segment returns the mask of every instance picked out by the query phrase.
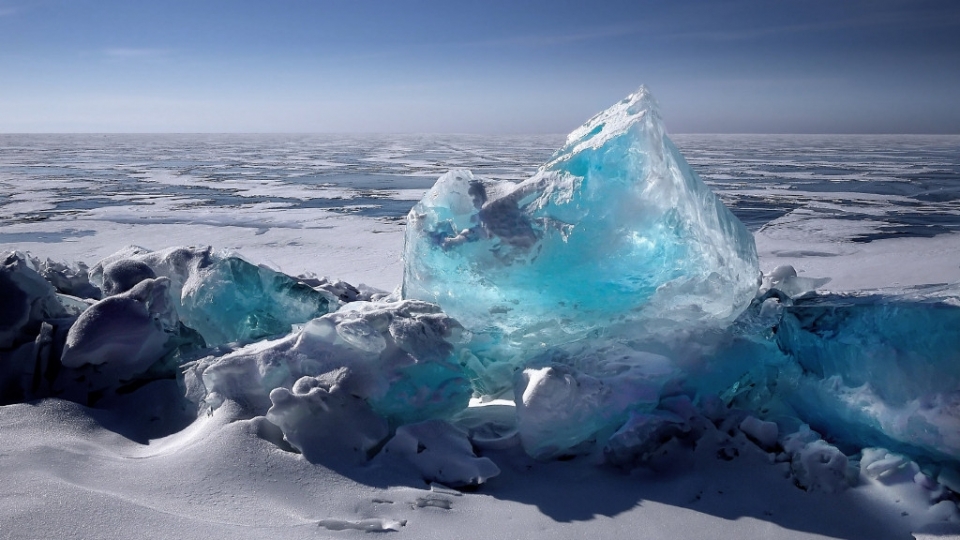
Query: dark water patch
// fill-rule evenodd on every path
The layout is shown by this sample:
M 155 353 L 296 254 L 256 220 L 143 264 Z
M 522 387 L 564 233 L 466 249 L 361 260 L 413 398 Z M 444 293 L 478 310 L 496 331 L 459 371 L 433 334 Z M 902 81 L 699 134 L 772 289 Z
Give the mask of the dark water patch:
M 390 174 L 351 174 L 335 173 L 331 174 L 310 175 L 284 179 L 288 182 L 309 185 L 326 185 L 353 189 L 380 190 L 413 189 L 428 189 L 432 187 L 438 178 L 433 177 Z
M 950 231 L 934 227 L 914 226 L 883 226 L 873 233 L 860 234 L 853 236 L 850 240 L 856 243 L 869 243 L 874 241 L 898 238 L 933 238 L 939 234 L 943 234 Z
M 307 201 L 301 201 L 293 206 L 300 208 L 317 208 L 342 213 L 377 218 L 401 218 L 405 217 L 416 201 L 400 200 L 372 197 L 357 197 L 349 199 L 311 199 Z
M 792 182 L 788 189 L 795 191 L 803 191 L 815 193 L 837 193 L 846 192 L 894 196 L 911 197 L 922 191 L 922 187 L 908 182 L 898 181 L 830 181 L 814 180 L 808 181 L 798 180 Z
M 73 211 L 92 210 L 106 207 L 117 206 L 146 205 L 151 203 L 140 200 L 123 200 L 104 198 L 73 198 L 66 200 L 54 203 L 55 210 L 45 210 L 44 212 L 51 213 L 55 213 L 63 211 Z
M 796 258 L 813 257 L 834 257 L 839 256 L 839 254 L 812 250 L 775 250 L 770 253 L 778 257 Z
M 89 237 L 95 235 L 97 231 L 91 230 L 64 229 L 66 230 L 51 232 L 20 232 L 10 233 L 0 232 L 0 244 L 10 244 L 30 242 L 43 243 L 59 243 L 64 241 L 69 238 Z
M 882 217 L 883 221 L 873 232 L 855 234 L 850 237 L 851 241 L 858 243 L 868 243 L 874 241 L 895 238 L 931 238 L 943 234 L 960 231 L 960 216 L 950 214 L 931 213 L 922 215 L 914 214 L 889 214 Z M 865 215 L 852 213 L 839 213 L 832 216 L 838 219 L 854 221 L 862 221 L 867 219 L 876 220 L 876 216 Z
M 739 220 L 752 232 L 756 232 L 768 223 L 785 215 L 803 205 L 801 203 L 784 200 L 773 200 L 763 197 L 744 196 L 735 198 L 721 197 L 724 203 Z

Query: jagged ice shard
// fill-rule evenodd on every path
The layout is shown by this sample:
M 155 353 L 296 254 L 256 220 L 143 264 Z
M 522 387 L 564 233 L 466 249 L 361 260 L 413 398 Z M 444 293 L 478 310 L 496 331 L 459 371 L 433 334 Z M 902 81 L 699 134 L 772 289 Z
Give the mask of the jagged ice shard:
M 463 170 L 446 173 L 409 213 L 406 235 L 403 297 L 435 302 L 467 328 L 487 337 L 488 342 L 506 342 L 530 351 L 541 344 L 556 345 L 574 341 L 593 332 L 662 335 L 693 328 L 722 327 L 734 320 L 754 298 L 760 272 L 753 237 L 698 177 L 665 134 L 654 99 L 644 86 L 638 91 L 592 119 L 569 135 L 566 143 L 534 176 L 518 184 L 488 181 Z

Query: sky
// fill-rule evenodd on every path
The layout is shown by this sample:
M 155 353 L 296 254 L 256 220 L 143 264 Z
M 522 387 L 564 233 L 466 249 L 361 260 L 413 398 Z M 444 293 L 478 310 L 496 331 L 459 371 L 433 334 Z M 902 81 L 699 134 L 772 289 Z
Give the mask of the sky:
M 566 133 L 645 83 L 657 99 L 669 133 L 960 133 L 960 1 L 820 0 L 529 1 L 197 0 L 134 1 L 94 0 L 0 0 L 0 132 L 281 132 Z

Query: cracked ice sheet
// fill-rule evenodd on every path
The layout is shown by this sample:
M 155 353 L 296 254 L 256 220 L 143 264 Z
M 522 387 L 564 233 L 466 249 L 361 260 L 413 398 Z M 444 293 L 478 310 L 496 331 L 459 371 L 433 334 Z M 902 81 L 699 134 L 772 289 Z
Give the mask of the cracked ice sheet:
M 297 200 L 309 200 L 313 198 L 343 199 L 348 200 L 358 195 L 358 190 L 331 186 L 322 184 L 316 185 L 287 183 L 273 179 L 252 179 L 248 178 L 241 180 L 234 179 L 213 181 L 206 179 L 180 174 L 167 170 L 161 170 L 128 175 L 134 178 L 139 178 L 143 181 L 169 186 L 186 187 L 202 187 L 222 191 L 234 196 L 251 198 L 258 197 L 279 197 Z
M 780 265 L 792 265 L 801 276 L 815 278 L 826 277 L 831 279 L 821 289 L 842 292 L 884 289 L 891 293 L 931 284 L 960 283 L 960 233 L 948 233 L 930 237 L 891 238 L 864 243 L 847 241 L 854 231 L 873 232 L 880 223 L 872 223 L 804 216 L 788 215 L 772 222 L 754 234 L 762 272 L 768 272 Z

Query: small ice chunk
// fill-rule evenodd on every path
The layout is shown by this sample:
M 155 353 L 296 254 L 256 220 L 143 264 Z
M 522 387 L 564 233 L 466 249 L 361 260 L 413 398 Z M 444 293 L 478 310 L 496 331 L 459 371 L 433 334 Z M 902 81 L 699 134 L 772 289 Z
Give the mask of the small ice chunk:
M 928 509 L 927 514 L 928 519 L 933 522 L 956 522 L 960 513 L 957 504 L 950 500 L 943 500 L 934 504 Z M 953 535 L 936 535 L 940 538 L 948 538 L 954 536 Z M 928 536 L 917 534 L 915 538 L 925 538 Z M 953 532 L 957 529 L 952 528 L 947 530 Z M 930 538 L 935 538 L 931 534 Z
M 277 388 L 270 392 L 271 407 L 266 414 L 266 418 L 281 429 L 285 440 L 300 451 L 305 459 L 313 463 L 361 463 L 366 461 L 371 451 L 387 438 L 389 430 L 386 420 L 376 414 L 365 400 L 351 393 L 349 383 L 343 384 L 351 376 L 345 368 L 335 372 L 314 377 L 303 377 L 296 382 L 291 389 Z
M 73 317 L 77 317 L 97 302 L 95 300 L 88 298 L 81 298 L 61 293 L 57 293 L 57 298 L 61 305 L 69 316 Z
M 616 465 L 630 465 L 638 461 L 642 461 L 644 457 L 672 437 L 683 433 L 689 429 L 682 417 L 667 411 L 654 411 L 650 413 L 631 413 L 626 423 L 616 432 L 611 436 L 604 448 L 604 456 L 607 461 Z
M 565 365 L 555 363 L 545 367 L 524 369 L 518 376 L 515 387 L 516 405 L 520 440 L 524 449 L 530 456 L 540 459 L 555 457 L 571 452 L 577 453 L 575 447 L 587 441 L 602 429 L 614 429 L 624 421 L 632 410 L 651 409 L 656 405 L 662 383 L 658 378 L 651 379 L 634 369 L 603 377 L 591 376 Z
M 960 494 L 960 471 L 953 467 L 945 466 L 941 470 L 937 477 L 937 482 L 941 485 L 954 492 L 955 493 Z
M 412 465 L 427 482 L 439 482 L 445 485 L 456 487 L 481 484 L 500 473 L 499 469 L 489 458 L 476 456 L 465 432 L 442 420 L 430 420 L 398 427 L 395 436 L 384 446 L 380 455 L 382 459 Z
M 98 371 L 99 377 L 115 381 L 124 380 L 145 371 L 179 344 L 171 338 L 177 333 L 177 317 L 168 301 L 167 292 L 170 282 L 165 278 L 144 280 L 125 293 L 105 298 L 84 311 L 69 330 L 61 359 L 64 367 L 79 368 L 85 365 L 107 365 Z
M 496 400 L 483 404 L 471 402 L 471 406 L 457 414 L 452 421 L 458 427 L 467 431 L 470 440 L 475 447 L 483 450 L 490 449 L 502 449 L 514 447 L 520 445 L 517 423 L 516 407 L 512 401 L 500 400 Z
M 103 281 L 102 290 L 104 296 L 109 296 L 125 292 L 146 279 L 151 279 L 157 277 L 156 273 L 145 263 L 140 261 L 129 259 L 123 259 L 107 265 L 103 269 Z
M 779 320 L 783 312 L 783 307 L 778 298 L 771 297 L 764 300 L 761 304 L 759 313 L 759 317 L 761 321 L 769 323 L 771 325 L 776 324 Z
M 739 429 L 763 448 L 767 450 L 773 449 L 777 445 L 778 431 L 778 427 L 776 423 L 772 422 L 763 421 L 751 415 L 746 417 L 739 425 Z
M 822 440 L 817 433 L 811 431 L 808 426 L 802 426 L 801 430 L 784 438 L 784 448 L 791 460 L 791 471 L 798 486 L 809 491 L 821 491 L 829 493 L 839 492 L 847 488 L 851 483 L 850 477 L 851 473 L 847 456 L 834 446 Z
M 790 265 L 781 265 L 776 267 L 768 274 L 764 276 L 764 280 L 769 280 L 770 284 L 775 285 L 781 283 L 788 278 L 797 277 L 798 274 L 794 267 Z
M 886 479 L 892 476 L 912 462 L 905 456 L 898 454 L 892 453 L 882 448 L 866 448 L 862 450 L 862 456 L 860 462 L 860 470 L 866 476 L 879 479 Z M 910 471 L 909 478 L 913 478 L 919 469 Z
M 794 298 L 803 296 L 815 291 L 820 287 L 830 282 L 831 278 L 817 278 L 799 277 L 794 267 L 787 265 L 782 265 L 777 267 L 768 274 L 764 275 L 761 282 L 760 293 L 763 293 L 771 289 L 775 289 L 790 297 Z
M 342 303 L 347 303 L 357 301 L 369 301 L 381 299 L 389 295 L 388 293 L 372 287 L 367 286 L 363 284 L 356 286 L 341 280 L 331 280 L 327 278 L 318 278 L 312 275 L 300 275 L 296 278 L 314 289 L 326 291 L 334 296 Z
M 99 300 L 101 296 L 101 290 L 91 283 L 89 279 L 89 269 L 82 261 L 73 266 L 60 262 L 56 262 L 50 259 L 43 260 L 31 257 L 31 262 L 36 270 L 61 293 L 80 298 Z

